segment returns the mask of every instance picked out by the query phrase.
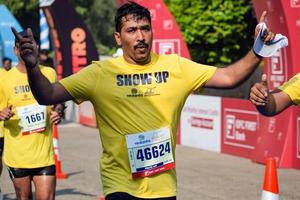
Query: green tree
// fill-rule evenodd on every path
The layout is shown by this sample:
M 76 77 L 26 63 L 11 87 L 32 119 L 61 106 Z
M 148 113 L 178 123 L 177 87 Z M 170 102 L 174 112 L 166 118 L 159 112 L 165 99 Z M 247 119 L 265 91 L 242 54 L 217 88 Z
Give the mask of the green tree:
M 183 1 L 179 0 L 165 0 L 165 1 L 180 27 L 181 31 L 190 51 L 192 59 L 197 62 L 219 66 L 223 66 L 232 62 L 240 58 L 252 47 L 254 30 L 256 23 L 256 19 L 253 13 L 251 2 L 248 0 L 187 0 Z
M 114 53 L 116 45 L 114 38 L 114 16 L 117 8 L 116 1 L 98 0 L 92 0 L 88 1 L 84 0 L 71 0 L 77 11 L 83 18 L 94 38 L 98 49 L 101 54 L 110 54 Z

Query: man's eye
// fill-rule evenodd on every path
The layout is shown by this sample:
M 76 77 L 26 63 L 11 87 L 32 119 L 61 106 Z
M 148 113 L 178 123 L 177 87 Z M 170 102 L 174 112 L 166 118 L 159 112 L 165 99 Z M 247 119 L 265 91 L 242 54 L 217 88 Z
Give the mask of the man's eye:
M 129 28 L 128 33 L 132 33 L 136 30 L 133 29 L 130 29 Z
M 145 31 L 150 31 L 150 27 L 146 26 L 148 27 L 143 27 L 142 30 Z

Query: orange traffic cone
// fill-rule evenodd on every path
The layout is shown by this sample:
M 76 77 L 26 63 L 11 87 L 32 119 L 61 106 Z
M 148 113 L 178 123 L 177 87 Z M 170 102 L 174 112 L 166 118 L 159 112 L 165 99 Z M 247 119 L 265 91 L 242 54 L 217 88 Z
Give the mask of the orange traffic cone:
M 56 125 L 54 123 L 52 126 L 53 143 L 54 150 L 55 156 L 54 154 L 55 159 L 56 173 L 56 178 L 59 179 L 65 179 L 67 178 L 67 174 L 63 173 L 61 169 L 61 164 L 59 151 L 58 138 L 58 130 Z
M 279 200 L 279 196 L 278 181 L 277 177 L 276 160 L 273 158 L 268 158 L 266 162 L 265 174 L 264 178 L 264 182 L 262 196 L 261 200 Z
M 103 195 L 101 195 L 100 200 L 105 200 L 105 196 Z

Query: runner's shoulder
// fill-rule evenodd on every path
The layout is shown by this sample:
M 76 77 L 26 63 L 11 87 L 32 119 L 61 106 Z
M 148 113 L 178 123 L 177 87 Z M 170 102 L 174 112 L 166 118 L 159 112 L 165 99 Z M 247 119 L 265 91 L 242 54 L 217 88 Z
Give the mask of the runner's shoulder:
M 52 67 L 41 65 L 39 65 L 39 67 L 42 73 L 47 76 L 48 75 L 50 75 L 56 77 L 56 73 L 55 69 L 52 68 Z
M 40 70 L 42 71 L 49 72 L 53 72 L 51 73 L 56 72 L 52 67 L 51 67 L 43 65 L 39 65 Z

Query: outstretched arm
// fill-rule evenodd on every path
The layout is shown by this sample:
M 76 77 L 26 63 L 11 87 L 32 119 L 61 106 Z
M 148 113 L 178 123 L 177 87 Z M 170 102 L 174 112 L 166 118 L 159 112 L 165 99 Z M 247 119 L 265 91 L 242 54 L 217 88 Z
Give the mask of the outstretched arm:
M 212 87 L 221 88 L 232 87 L 234 86 L 246 78 L 252 72 L 253 72 L 258 65 L 261 60 L 261 58 L 254 53 L 252 49 L 247 53 L 248 54 L 238 61 L 224 68 L 218 68 L 213 76 L 205 85 L 207 87 Z M 268 31 L 264 38 L 264 42 L 267 42 L 273 40 L 275 35 L 272 32 Z M 260 19 L 260 23 L 265 21 L 266 15 L 266 11 L 264 11 Z M 259 29 L 255 29 L 255 39 L 259 33 Z
M 249 100 L 255 105 L 258 111 L 262 114 L 266 116 L 273 116 L 281 112 L 293 104 L 292 100 L 290 98 L 286 93 L 281 91 L 282 90 L 277 89 L 271 92 L 269 92 L 267 85 L 267 78 L 266 74 L 262 74 L 262 79 L 260 83 L 256 83 L 251 89 Z
M 35 98 L 38 102 L 40 104 L 46 105 L 50 105 L 60 103 L 69 100 L 73 100 L 73 98 L 61 84 L 57 82 L 52 84 L 50 82 L 41 72 L 38 66 L 38 52 L 37 45 L 33 37 L 31 29 L 27 29 L 27 36 L 22 37 L 13 27 L 12 31 L 18 41 L 20 48 L 20 55 L 24 62 L 27 70 L 28 79 L 30 87 Z

